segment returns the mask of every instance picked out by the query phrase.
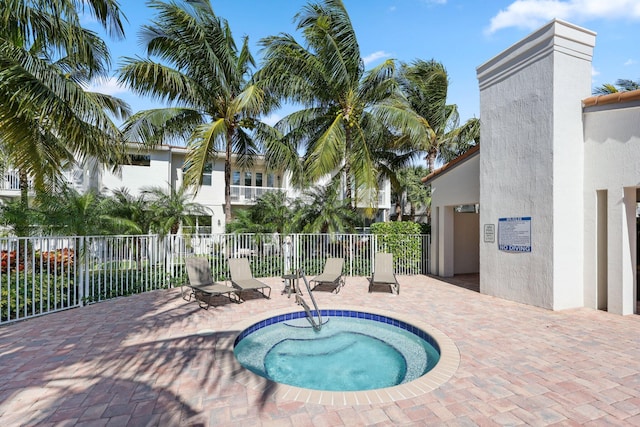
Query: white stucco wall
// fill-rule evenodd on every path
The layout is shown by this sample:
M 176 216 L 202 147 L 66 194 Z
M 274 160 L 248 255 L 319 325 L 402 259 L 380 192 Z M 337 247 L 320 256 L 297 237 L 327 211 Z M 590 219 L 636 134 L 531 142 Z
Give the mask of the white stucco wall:
M 586 108 L 584 113 L 585 155 L 585 185 L 584 196 L 585 202 L 584 245 L 585 267 L 584 271 L 585 283 L 585 306 L 593 308 L 598 308 L 598 265 L 605 270 L 604 282 L 608 311 L 619 314 L 634 314 L 637 288 L 636 283 L 636 239 L 635 228 L 636 188 L 640 187 L 640 102 L 634 102 Z M 606 212 L 601 213 L 606 221 L 606 265 L 598 264 L 598 243 L 597 238 L 598 226 L 597 191 L 606 192 Z
M 556 19 L 476 69 L 480 87 L 481 134 L 482 155 L 480 161 L 480 229 L 485 224 L 494 224 L 498 232 L 498 218 L 531 217 L 531 233 L 532 251 L 528 253 L 513 253 L 498 250 L 497 243 L 480 242 L 480 292 L 516 301 L 552 309 L 582 306 L 582 210 L 583 204 L 580 101 L 590 94 L 591 74 L 591 57 L 595 40 L 594 33 Z
M 121 166 L 120 174 L 114 174 L 110 170 L 103 168 L 101 179 L 100 188 L 106 188 L 110 190 L 116 190 L 124 187 L 129 189 L 130 193 L 136 195 L 145 187 L 165 187 L 171 182 L 171 152 L 168 150 L 157 150 L 150 153 L 150 166 L 125 165 Z
M 430 182 L 431 188 L 431 204 L 432 208 L 431 225 L 431 257 L 430 261 L 431 273 L 445 277 L 453 276 L 457 271 L 455 249 L 461 242 L 456 243 L 454 232 L 455 226 L 454 207 L 458 205 L 473 204 L 478 203 L 480 194 L 478 177 L 479 173 L 480 156 L 476 154 L 457 165 L 445 173 L 436 177 Z M 477 244 L 478 237 L 470 236 L 470 245 Z

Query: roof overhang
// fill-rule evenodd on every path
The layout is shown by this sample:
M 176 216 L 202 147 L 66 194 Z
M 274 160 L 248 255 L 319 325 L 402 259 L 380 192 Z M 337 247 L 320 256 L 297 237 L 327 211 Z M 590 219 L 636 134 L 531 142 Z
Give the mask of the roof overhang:
M 458 157 L 447 163 L 440 168 L 435 170 L 425 177 L 421 178 L 421 180 L 425 185 L 431 182 L 431 181 L 447 172 L 479 154 L 480 150 L 480 145 L 476 145 Z

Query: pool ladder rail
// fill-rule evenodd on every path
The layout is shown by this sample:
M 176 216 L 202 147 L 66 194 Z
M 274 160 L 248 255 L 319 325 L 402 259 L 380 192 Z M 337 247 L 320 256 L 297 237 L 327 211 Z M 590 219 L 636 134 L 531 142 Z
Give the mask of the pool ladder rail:
M 322 326 L 322 319 L 321 314 L 314 297 L 312 292 L 308 281 L 302 269 L 298 269 L 297 274 L 298 278 L 302 278 L 305 284 L 308 294 L 310 297 L 316 313 L 317 317 L 317 322 L 313 315 L 310 308 L 302 296 L 300 292 L 295 293 L 296 303 L 302 306 L 306 313 L 309 320 L 312 325 L 313 329 L 317 331 L 321 330 Z

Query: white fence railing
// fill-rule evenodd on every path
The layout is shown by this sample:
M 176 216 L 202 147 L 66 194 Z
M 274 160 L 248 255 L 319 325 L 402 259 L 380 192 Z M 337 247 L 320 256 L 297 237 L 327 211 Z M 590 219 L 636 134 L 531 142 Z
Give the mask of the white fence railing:
M 408 235 L 398 236 L 343 234 L 294 234 L 284 237 L 277 234 L 260 235 L 248 234 L 199 234 L 195 235 L 173 235 L 162 238 L 156 235 L 126 236 L 0 238 L 0 324 L 28 318 L 121 296 L 180 285 L 185 281 L 184 259 L 189 256 L 207 256 L 216 280 L 226 280 L 228 276 L 227 260 L 231 257 L 248 257 L 255 277 L 279 277 L 289 270 L 302 269 L 309 277 L 320 273 L 327 257 L 342 257 L 345 261 L 344 274 L 352 276 L 367 276 L 371 274 L 372 262 L 375 252 L 393 252 L 394 266 L 397 275 L 428 274 L 429 235 Z

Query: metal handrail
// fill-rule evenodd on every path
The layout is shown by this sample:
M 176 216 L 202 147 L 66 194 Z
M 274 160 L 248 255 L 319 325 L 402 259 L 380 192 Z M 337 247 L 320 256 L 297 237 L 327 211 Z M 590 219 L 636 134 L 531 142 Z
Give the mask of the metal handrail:
M 316 313 L 318 318 L 317 324 L 311 312 L 310 308 L 302 297 L 300 292 L 296 292 L 296 300 L 297 304 L 302 305 L 315 331 L 319 331 L 322 326 L 322 319 L 321 314 L 314 297 L 312 292 L 308 281 L 302 269 L 299 269 L 297 272 L 298 278 L 302 278 L 305 284 L 308 294 L 310 297 Z

